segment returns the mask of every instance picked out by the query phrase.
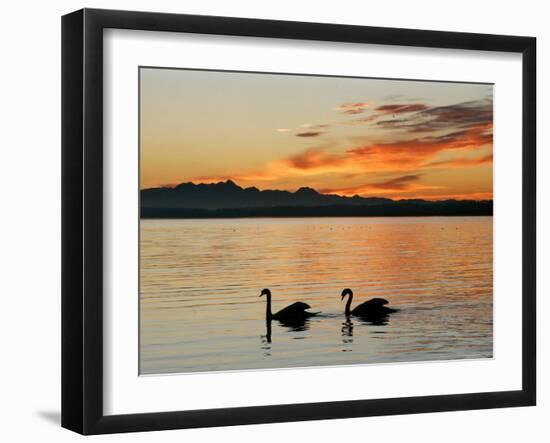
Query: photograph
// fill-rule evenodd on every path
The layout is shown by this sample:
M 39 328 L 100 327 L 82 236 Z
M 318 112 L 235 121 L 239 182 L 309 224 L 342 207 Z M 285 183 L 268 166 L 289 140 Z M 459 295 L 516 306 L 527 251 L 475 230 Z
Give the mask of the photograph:
M 139 71 L 140 208 L 139 375 L 471 359 L 493 358 L 493 84 L 209 70 L 140 66 Z

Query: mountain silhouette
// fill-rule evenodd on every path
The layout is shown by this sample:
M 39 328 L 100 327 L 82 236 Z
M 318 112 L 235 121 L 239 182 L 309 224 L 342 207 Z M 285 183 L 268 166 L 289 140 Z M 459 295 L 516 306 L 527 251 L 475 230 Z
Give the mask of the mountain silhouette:
M 166 187 L 145 189 L 141 191 L 141 218 L 196 218 L 272 216 L 276 217 L 295 216 L 365 216 L 420 215 L 492 215 L 492 201 L 455 200 L 431 201 L 417 199 L 411 200 L 392 200 L 387 198 L 354 196 L 350 197 L 319 193 L 315 189 L 303 187 L 294 192 L 279 190 L 260 190 L 256 187 L 242 188 L 230 180 L 223 182 L 207 184 L 182 183 L 174 187 Z

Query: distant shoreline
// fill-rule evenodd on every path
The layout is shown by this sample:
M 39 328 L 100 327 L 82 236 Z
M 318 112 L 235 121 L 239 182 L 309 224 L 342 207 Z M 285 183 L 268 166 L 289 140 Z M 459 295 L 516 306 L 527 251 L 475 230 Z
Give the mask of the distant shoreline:
M 227 216 L 211 217 L 202 217 L 198 216 L 194 217 L 158 217 L 140 216 L 139 220 L 222 220 L 251 219 L 291 219 L 314 218 L 332 219 L 339 218 L 366 218 L 364 219 L 373 218 L 417 218 L 454 217 L 466 217 L 470 218 L 481 217 L 494 217 L 491 213 L 490 215 L 426 215 L 412 216 L 408 215 L 390 216 L 310 216 L 306 217 L 302 216 L 268 216 L 234 217 Z
M 360 207 L 346 206 L 302 207 L 238 208 L 210 209 L 180 208 L 141 208 L 140 218 L 145 219 L 205 219 L 228 218 L 293 218 L 316 217 L 330 218 L 337 217 L 407 217 L 462 216 L 493 216 L 493 201 L 446 201 L 441 203 L 433 202 L 424 206 L 401 204 L 380 205 Z
M 320 193 L 314 189 L 303 187 L 294 192 L 278 190 L 260 190 L 254 187 L 242 188 L 230 180 L 224 182 L 206 184 L 182 183 L 173 188 L 154 188 L 142 190 L 140 194 L 140 218 L 148 218 L 167 219 L 253 218 L 266 217 L 284 218 L 289 217 L 392 217 L 415 216 L 489 216 L 493 214 L 493 200 L 438 200 L 434 201 L 418 199 L 395 200 L 379 197 L 362 197 L 357 195 L 349 197 Z

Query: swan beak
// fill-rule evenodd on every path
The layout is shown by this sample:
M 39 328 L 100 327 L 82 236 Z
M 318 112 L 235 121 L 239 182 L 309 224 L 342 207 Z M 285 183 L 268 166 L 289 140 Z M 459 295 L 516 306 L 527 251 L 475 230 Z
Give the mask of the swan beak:
M 341 296 L 341 300 L 343 300 L 345 296 L 345 295 L 342 294 Z
M 259 297 L 262 297 L 263 294 L 260 294 Z

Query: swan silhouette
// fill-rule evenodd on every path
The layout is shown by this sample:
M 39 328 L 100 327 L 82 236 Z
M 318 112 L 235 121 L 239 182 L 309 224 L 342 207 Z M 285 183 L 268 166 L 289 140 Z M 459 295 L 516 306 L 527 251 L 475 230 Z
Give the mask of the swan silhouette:
M 290 324 L 288 325 L 302 323 L 307 319 L 318 314 L 318 313 L 309 312 L 305 310 L 312 308 L 308 304 L 301 302 L 296 302 L 288 306 L 273 314 L 271 310 L 271 291 L 266 288 L 261 291 L 260 297 L 265 295 L 267 300 L 266 313 L 266 320 L 277 320 L 284 324 Z
M 345 315 L 349 317 L 351 315 L 365 318 L 369 320 L 376 320 L 386 317 L 391 313 L 396 312 L 398 310 L 384 306 L 390 302 L 382 298 L 374 298 L 358 305 L 353 309 L 351 309 L 351 304 L 353 297 L 353 290 L 347 288 L 342 291 L 341 297 L 342 301 L 347 295 L 348 297 L 345 308 Z

